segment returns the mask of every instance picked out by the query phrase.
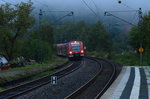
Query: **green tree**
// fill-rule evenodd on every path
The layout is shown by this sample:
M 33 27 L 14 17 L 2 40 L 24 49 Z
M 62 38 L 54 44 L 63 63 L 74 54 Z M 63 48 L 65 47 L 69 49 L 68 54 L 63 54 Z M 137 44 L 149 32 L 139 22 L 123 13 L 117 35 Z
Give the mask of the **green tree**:
M 62 26 L 56 27 L 54 32 L 55 32 L 54 38 L 55 36 L 55 42 L 57 43 L 61 43 L 74 40 L 78 40 L 85 41 L 87 36 L 86 34 L 87 32 L 86 27 L 87 29 L 86 23 L 85 25 L 84 21 L 81 21 L 77 22 L 73 22 L 75 23 L 68 22 L 64 24 L 66 25 Z
M 149 40 L 150 36 L 150 11 L 149 13 L 145 15 L 140 23 L 140 26 L 136 27 L 133 27 L 130 32 L 129 40 L 128 41 L 131 46 L 135 49 L 139 48 L 140 46 L 140 44 L 141 42 L 144 48 L 149 48 L 150 46 L 150 38 Z
M 14 56 L 15 58 L 17 54 L 16 52 L 18 44 L 18 40 L 22 38 L 25 33 L 27 33 L 28 29 L 33 25 L 34 21 L 33 17 L 30 16 L 31 11 L 33 10 L 32 6 L 32 2 L 30 1 L 27 3 L 25 3 L 21 2 L 21 3 L 14 6 L 13 6 L 10 4 L 5 4 L 0 6 L 0 54 L 6 57 L 9 61 L 14 59 Z
M 149 60 L 150 56 L 150 12 L 147 13 L 147 14 L 143 16 L 141 23 L 140 21 L 140 26 L 138 27 L 133 27 L 130 32 L 128 43 L 135 49 L 133 50 L 138 50 L 138 49 L 140 46 L 141 43 L 143 48 L 144 48 L 144 52 L 143 57 L 144 55 L 144 60 L 146 60 L 148 64 L 149 62 L 150 64 Z
M 111 45 L 111 40 L 110 36 L 105 30 L 103 26 L 100 22 L 97 23 L 89 27 L 88 34 L 88 46 L 86 46 L 90 48 L 88 49 L 92 51 L 93 50 L 99 51 L 110 52 L 112 45 L 111 47 L 112 43 Z
M 37 39 L 48 43 L 51 48 L 53 49 L 54 38 L 53 33 L 53 28 L 48 22 L 44 22 L 46 23 L 41 24 L 40 28 L 33 31 L 32 32 L 30 36 L 29 34 L 29 38 L 32 39 Z
M 79 21 L 81 22 L 70 23 L 66 23 L 65 26 L 63 26 L 55 28 L 55 42 L 60 43 L 64 43 L 65 39 L 66 41 L 77 40 L 83 41 L 83 42 L 87 48 L 88 51 L 92 51 L 103 52 L 110 53 L 112 50 L 112 43 L 110 34 L 107 32 L 105 30 L 103 26 L 100 22 L 98 22 L 95 24 L 93 24 L 89 25 L 84 22 L 85 21 Z M 61 39 L 63 40 L 60 40 Z
M 39 33 L 39 38 L 43 41 L 47 42 L 49 45 L 49 46 L 53 47 L 53 30 L 52 26 L 48 23 L 46 23 L 48 22 L 44 23 L 41 25 L 38 35 Z
M 130 36 L 128 42 L 131 46 L 135 49 L 139 48 L 140 44 L 140 38 L 139 31 L 138 27 L 133 27 L 130 32 Z
M 28 39 L 28 40 L 24 42 L 22 49 L 22 56 L 23 56 L 27 59 L 33 59 L 37 61 L 38 62 L 43 62 L 43 61 L 48 59 L 51 58 L 52 54 L 52 52 L 51 47 L 50 47 L 48 42 L 46 42 L 36 39 Z
M 51 58 L 52 56 L 54 43 L 53 45 L 53 30 L 52 26 L 48 23 L 43 23 L 40 27 L 38 31 L 38 29 L 36 30 L 30 31 L 32 32 L 27 35 L 29 35 L 27 39 L 26 39 L 22 45 L 21 55 L 25 57 L 27 59 L 33 59 L 37 61 L 38 62 L 42 62 Z

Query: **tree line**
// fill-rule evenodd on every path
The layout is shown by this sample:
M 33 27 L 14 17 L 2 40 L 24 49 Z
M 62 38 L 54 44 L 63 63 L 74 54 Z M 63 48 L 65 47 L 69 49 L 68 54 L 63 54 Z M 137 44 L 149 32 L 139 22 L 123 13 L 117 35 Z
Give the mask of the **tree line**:
M 34 59 L 39 62 L 43 61 L 47 59 L 51 58 L 52 54 L 53 44 L 53 36 L 52 32 L 53 30 L 50 24 L 46 23 L 43 23 L 40 27 L 39 29 L 33 29 L 33 25 L 35 24 L 35 18 L 31 16 L 31 13 L 33 9 L 33 3 L 30 1 L 26 3 L 21 2 L 20 4 L 15 4 L 17 5 L 13 6 L 12 5 L 7 3 L 0 6 L 0 55 L 5 57 L 8 61 L 12 61 L 13 60 L 17 57 L 22 56 L 26 58 L 27 59 Z
M 144 56 L 145 60 L 149 62 L 149 60 L 148 60 L 150 57 L 150 12 L 149 12 L 145 14 L 142 18 L 141 22 L 139 22 L 139 26 L 134 27 L 131 29 L 129 37 L 128 42 L 133 48 L 135 50 L 139 53 L 138 49 L 141 47 L 145 48 L 144 49 Z
M 136 50 L 139 46 L 140 42 L 142 42 L 143 46 L 146 50 L 150 49 L 150 17 L 150 13 L 146 14 L 143 18 L 143 20 L 140 24 L 141 27 L 133 27 L 130 33 L 128 41 L 127 39 L 120 36 L 121 32 L 116 28 L 115 30 L 115 28 L 109 31 L 106 31 L 106 29 L 102 23 L 98 22 L 94 24 L 87 24 L 89 23 L 83 21 L 75 22 L 67 22 L 62 25 L 51 25 L 48 21 L 42 22 L 42 24 L 38 26 L 35 19 L 31 14 L 33 9 L 33 4 L 30 0 L 29 2 L 25 3 L 22 2 L 14 6 L 10 4 L 5 3 L 7 4 L 0 5 L 0 55 L 5 57 L 9 61 L 11 61 L 20 56 L 22 56 L 26 58 L 27 59 L 33 59 L 37 61 L 38 62 L 43 62 L 43 61 L 51 59 L 55 50 L 54 48 L 54 44 L 61 43 L 65 43 L 74 40 L 78 40 L 83 41 L 87 49 L 87 51 L 91 52 L 95 51 L 101 54 L 111 56 L 112 53 L 117 53 L 122 52 L 125 48 L 126 50 L 125 44 L 130 44 Z M 149 51 L 146 52 L 149 53 Z
M 93 51 L 106 52 L 110 52 L 112 48 L 112 42 L 110 34 L 107 32 L 106 31 L 104 27 L 101 23 L 102 22 L 98 22 L 94 24 L 88 24 L 83 21 L 78 21 L 80 22 L 69 22 L 64 24 L 63 26 L 59 26 L 54 29 L 55 35 L 55 42 L 58 43 L 66 42 L 74 40 L 78 40 L 83 41 L 83 42 L 87 48 L 88 51 Z
M 54 44 L 67 42 L 73 40 L 80 40 L 84 42 L 86 46 L 89 51 L 95 51 L 93 50 L 104 52 L 108 52 L 111 50 L 112 42 L 111 42 L 109 33 L 105 31 L 104 26 L 99 22 L 90 25 L 84 22 L 85 21 L 75 22 L 68 22 L 66 23 L 62 26 L 53 26 L 48 23 L 49 22 L 44 22 L 37 28 L 34 27 L 36 21 L 34 17 L 30 16 L 33 9 L 32 5 L 34 4 L 30 1 L 26 3 L 23 3 L 23 2 L 12 7 L 12 5 L 10 4 L 5 4 L 0 6 L 0 55 L 4 56 L 7 60 L 11 61 L 17 57 L 22 56 L 26 58 L 27 59 L 34 59 L 39 62 L 50 59 L 55 49 L 54 48 Z

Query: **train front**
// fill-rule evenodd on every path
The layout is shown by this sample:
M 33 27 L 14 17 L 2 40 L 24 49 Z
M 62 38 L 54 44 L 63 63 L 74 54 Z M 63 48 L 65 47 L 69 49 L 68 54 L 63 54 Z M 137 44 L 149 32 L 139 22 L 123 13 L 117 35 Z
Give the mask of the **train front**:
M 71 58 L 77 57 L 77 58 L 85 56 L 84 55 L 84 46 L 82 42 L 80 41 L 75 41 L 68 43 L 69 44 L 68 57 Z

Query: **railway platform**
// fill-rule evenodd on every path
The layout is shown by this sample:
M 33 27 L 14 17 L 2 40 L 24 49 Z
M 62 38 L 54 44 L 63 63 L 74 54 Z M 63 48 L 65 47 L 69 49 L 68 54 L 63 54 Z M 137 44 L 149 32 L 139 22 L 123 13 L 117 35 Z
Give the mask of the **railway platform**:
M 120 74 L 117 78 L 109 88 L 103 95 L 100 99 L 150 99 L 150 66 L 124 66 Z

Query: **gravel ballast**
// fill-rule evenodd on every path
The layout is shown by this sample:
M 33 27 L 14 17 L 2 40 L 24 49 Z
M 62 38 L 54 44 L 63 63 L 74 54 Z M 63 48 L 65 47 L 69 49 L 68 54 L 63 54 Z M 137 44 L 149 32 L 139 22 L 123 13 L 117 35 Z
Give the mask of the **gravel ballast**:
M 41 87 L 26 94 L 22 96 L 17 97 L 17 99 L 61 99 L 65 98 L 68 95 L 72 93 L 72 92 L 76 90 L 86 82 L 89 80 L 99 71 L 100 67 L 98 63 L 92 60 L 86 59 L 84 59 L 84 61 L 81 67 L 77 70 L 73 72 L 58 80 L 58 81 L 57 85 L 48 84 Z

